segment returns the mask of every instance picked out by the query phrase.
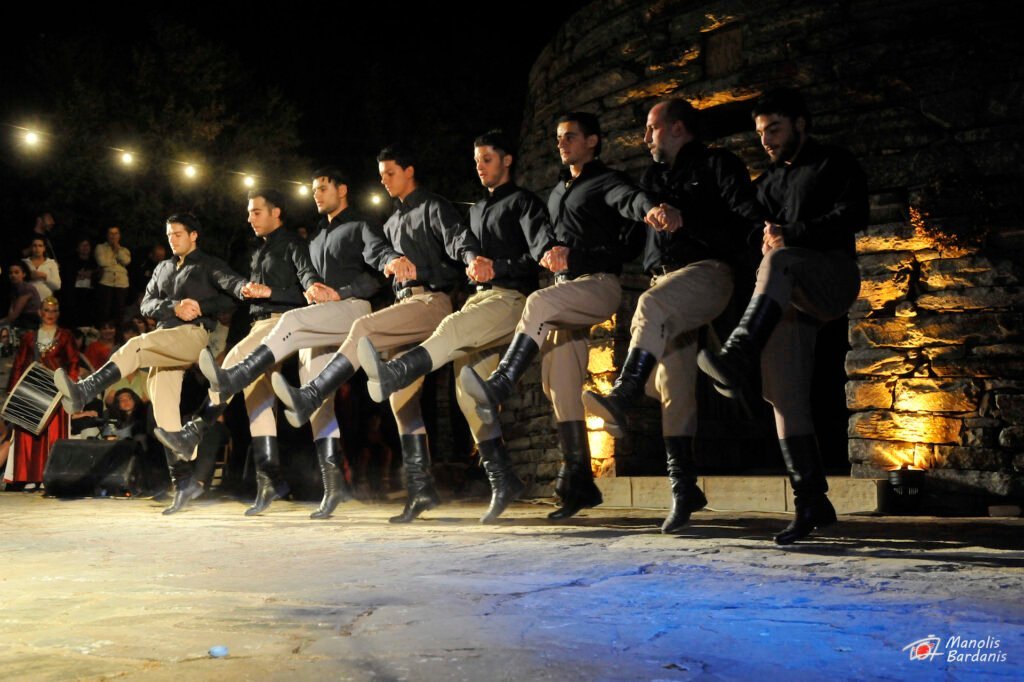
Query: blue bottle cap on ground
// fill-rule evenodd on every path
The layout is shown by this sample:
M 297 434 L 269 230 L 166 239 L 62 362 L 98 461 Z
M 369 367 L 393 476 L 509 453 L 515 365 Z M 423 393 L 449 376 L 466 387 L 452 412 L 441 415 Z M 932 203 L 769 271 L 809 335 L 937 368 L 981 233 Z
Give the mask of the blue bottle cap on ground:
M 211 657 L 218 658 L 226 657 L 228 654 L 228 648 L 223 645 L 217 645 L 210 648 L 208 652 Z

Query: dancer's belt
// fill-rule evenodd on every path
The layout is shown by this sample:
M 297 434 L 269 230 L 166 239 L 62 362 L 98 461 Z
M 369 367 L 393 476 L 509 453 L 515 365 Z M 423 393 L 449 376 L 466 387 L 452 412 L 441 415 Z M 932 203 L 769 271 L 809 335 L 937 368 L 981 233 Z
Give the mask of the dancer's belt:
M 434 290 L 427 286 L 417 285 L 419 286 L 409 286 L 396 290 L 396 296 L 397 300 L 401 301 L 413 296 L 431 292 Z

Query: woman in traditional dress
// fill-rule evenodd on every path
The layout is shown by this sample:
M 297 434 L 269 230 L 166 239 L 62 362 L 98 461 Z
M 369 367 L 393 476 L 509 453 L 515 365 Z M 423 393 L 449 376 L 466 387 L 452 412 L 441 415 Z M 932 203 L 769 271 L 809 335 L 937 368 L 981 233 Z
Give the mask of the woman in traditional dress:
M 78 377 L 78 353 L 69 330 L 57 327 L 60 313 L 58 300 L 49 296 L 42 303 L 40 310 L 41 323 L 38 330 L 26 332 L 22 338 L 12 370 L 9 391 L 13 389 L 17 382 L 32 363 L 37 362 L 52 370 L 63 368 L 73 377 Z M 46 460 L 55 441 L 68 438 L 68 419 L 62 408 L 58 406 L 49 422 L 38 437 L 18 427 L 15 438 L 12 482 L 25 482 L 28 490 L 38 489 L 42 481 Z

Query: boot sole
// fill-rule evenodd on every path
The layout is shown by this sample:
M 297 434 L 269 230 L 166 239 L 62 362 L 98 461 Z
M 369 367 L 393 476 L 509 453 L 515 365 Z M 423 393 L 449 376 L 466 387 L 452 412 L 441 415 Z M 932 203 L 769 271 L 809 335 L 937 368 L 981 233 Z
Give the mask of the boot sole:
M 167 508 L 162 511 L 162 515 L 170 515 L 178 513 L 188 507 L 190 503 L 203 494 L 204 490 L 203 486 L 196 484 L 192 486 L 194 488 L 190 495 L 183 502 L 180 507 L 176 509 L 172 509 L 172 506 Z
M 839 520 L 834 516 L 820 521 L 816 521 L 810 529 L 806 532 L 791 538 L 785 537 L 779 538 L 786 532 L 785 530 L 773 537 L 775 544 L 782 546 L 788 546 L 809 537 L 815 532 L 836 524 Z
M 274 372 L 271 376 L 271 382 L 274 392 L 285 408 L 284 413 L 287 420 L 293 427 L 299 428 L 309 421 L 310 414 L 304 416 L 295 410 L 294 402 L 291 392 L 295 390 L 279 372 Z
M 383 362 L 380 356 L 367 337 L 362 337 L 359 342 L 357 348 L 357 355 L 360 363 L 368 379 L 367 388 L 371 399 L 378 403 L 384 402 L 390 396 L 384 394 L 379 378 L 382 371 Z
M 625 415 L 618 415 L 608 404 L 608 397 L 587 390 L 583 395 L 584 406 L 587 412 L 602 419 L 604 430 L 616 439 L 622 439 L 626 437 L 626 420 Z
M 201 373 L 206 377 L 210 384 L 210 388 L 219 395 L 222 401 L 225 397 L 221 389 L 218 373 L 220 368 L 216 364 L 215 358 L 209 350 L 204 348 L 201 352 L 199 357 L 198 364 Z
M 738 375 L 733 375 L 723 370 L 714 355 L 706 350 L 702 350 L 698 355 L 697 362 L 699 369 L 712 379 L 715 390 L 724 397 L 736 400 L 747 418 L 754 418 L 750 400 L 751 390 L 749 383 L 746 378 Z
M 526 488 L 525 484 L 516 477 L 517 484 L 511 486 L 508 497 L 508 502 L 496 513 L 492 514 L 489 512 L 482 516 L 479 520 L 481 524 L 488 524 L 493 523 L 507 510 L 508 506 L 517 500 L 522 495 Z
M 474 402 L 478 416 L 487 424 L 496 423 L 498 410 L 488 394 L 484 381 L 471 367 L 467 366 L 461 370 L 459 377 L 465 392 Z
M 63 408 L 69 415 L 81 411 L 84 406 L 76 403 L 72 397 L 74 390 L 70 385 L 74 383 L 63 369 L 59 369 L 55 371 L 53 379 L 55 386 L 62 395 L 61 403 Z

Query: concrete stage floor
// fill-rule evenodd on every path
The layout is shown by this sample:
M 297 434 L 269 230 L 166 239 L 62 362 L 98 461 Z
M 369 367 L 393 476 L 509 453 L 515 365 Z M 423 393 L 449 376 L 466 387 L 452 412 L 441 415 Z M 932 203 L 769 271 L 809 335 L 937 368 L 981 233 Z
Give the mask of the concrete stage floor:
M 517 504 L 497 526 L 478 525 L 482 504 L 446 504 L 410 526 L 393 526 L 385 520 L 398 506 L 348 503 L 330 521 L 310 521 L 311 503 L 277 503 L 262 517 L 244 518 L 242 502 L 227 499 L 197 502 L 194 508 L 170 518 L 158 513 L 163 505 L 150 500 L 55 500 L 37 494 L 0 492 L 0 680 L 673 680 L 964 679 L 1020 680 L 1024 675 L 1024 520 L 910 518 L 847 516 L 817 540 L 779 549 L 769 539 L 787 521 L 785 515 L 700 512 L 685 535 L 665 537 L 656 531 L 661 512 L 599 508 L 558 526 L 545 520 L 546 504 Z M 938 646 L 913 660 L 905 646 L 932 635 Z M 214 659 L 207 651 L 217 644 L 228 648 L 228 656 Z

